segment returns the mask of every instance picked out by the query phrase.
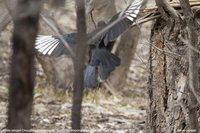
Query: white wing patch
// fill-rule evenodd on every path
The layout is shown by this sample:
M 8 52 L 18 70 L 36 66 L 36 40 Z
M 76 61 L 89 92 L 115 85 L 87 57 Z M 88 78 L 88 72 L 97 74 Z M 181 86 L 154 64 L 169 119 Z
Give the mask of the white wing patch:
M 137 16 L 139 12 L 142 5 L 143 0 L 134 0 L 133 2 L 125 12 L 125 14 L 126 18 L 133 22 Z
M 36 39 L 35 45 L 35 49 L 39 50 L 37 51 L 43 54 L 44 55 L 51 55 L 52 53 L 55 49 L 59 43 L 59 39 L 55 38 L 52 36 L 39 35 Z

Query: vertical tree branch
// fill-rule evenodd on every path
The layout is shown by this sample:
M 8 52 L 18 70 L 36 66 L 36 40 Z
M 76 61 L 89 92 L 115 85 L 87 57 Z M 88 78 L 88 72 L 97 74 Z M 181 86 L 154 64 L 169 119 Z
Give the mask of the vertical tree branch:
M 76 56 L 74 60 L 75 75 L 74 82 L 73 98 L 72 117 L 72 129 L 80 129 L 81 127 L 81 106 L 83 95 L 84 83 L 83 85 L 84 71 L 84 64 L 86 57 L 86 53 L 87 47 L 86 43 L 87 41 L 86 28 L 85 9 L 85 1 L 83 0 L 76 0 L 76 4 L 77 8 L 76 9 L 77 17 L 77 21 L 78 39 L 78 46 L 76 50 Z
M 31 129 L 31 123 L 30 119 L 32 110 L 33 94 L 35 74 L 34 65 L 34 46 L 35 38 L 37 33 L 38 25 L 39 14 L 41 2 L 38 0 L 18 0 L 16 10 L 13 17 L 14 21 L 14 30 L 12 39 L 13 45 L 13 51 L 11 67 L 11 73 L 9 91 L 8 119 L 7 128 L 10 129 Z
M 199 67 L 197 61 L 199 57 L 199 54 L 189 47 L 188 49 L 189 69 L 189 70 L 189 73 L 188 71 L 189 77 L 189 87 L 191 90 L 190 98 L 190 102 L 189 113 L 188 112 L 189 118 L 189 123 L 190 128 L 196 130 L 196 132 L 199 132 L 199 127 L 198 120 L 197 116 L 196 107 L 197 100 L 200 105 L 200 101 L 199 80 L 200 80 L 198 75 Z M 190 46 L 195 48 L 198 49 L 198 39 L 197 28 L 195 27 L 194 16 L 193 14 L 188 0 L 180 0 L 180 4 L 183 11 L 183 15 L 184 15 L 186 21 L 189 38 L 189 44 Z

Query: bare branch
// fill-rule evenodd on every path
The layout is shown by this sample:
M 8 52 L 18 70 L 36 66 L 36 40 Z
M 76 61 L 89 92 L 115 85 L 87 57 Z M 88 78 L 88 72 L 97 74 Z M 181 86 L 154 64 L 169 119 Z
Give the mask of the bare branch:
M 61 35 L 59 31 L 56 27 L 56 26 L 53 25 L 44 15 L 40 14 L 41 17 L 44 22 L 55 32 L 65 46 L 69 51 L 72 57 L 74 58 L 75 57 L 75 53 L 73 51 L 64 39 L 62 35 Z
M 163 18 L 167 20 L 169 17 L 169 15 L 176 19 L 179 18 L 179 15 L 176 10 L 172 7 L 170 5 L 166 0 L 155 0 L 157 5 L 158 9 L 163 17 Z
M 131 25 L 131 29 L 132 28 L 135 26 L 148 22 L 158 18 L 162 16 L 160 15 L 154 15 L 156 16 L 152 16 L 145 18 L 140 19 L 136 21 L 136 22 Z

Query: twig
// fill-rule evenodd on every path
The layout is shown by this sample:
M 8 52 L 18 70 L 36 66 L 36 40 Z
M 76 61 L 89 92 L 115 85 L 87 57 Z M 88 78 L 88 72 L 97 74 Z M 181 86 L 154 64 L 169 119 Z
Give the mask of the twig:
M 162 16 L 160 15 L 155 15 L 157 16 L 152 16 L 144 19 L 140 19 L 131 25 L 131 29 L 132 28 L 137 25 L 140 24 L 146 23 L 147 22 L 158 18 Z
M 103 82 L 103 84 L 108 91 L 114 96 L 117 96 L 116 92 L 113 90 L 115 90 L 111 84 L 110 85 L 109 80 L 108 82 L 107 80 Z
M 172 51 L 163 50 L 152 44 L 153 47 L 158 50 L 162 52 L 169 53 L 167 54 L 174 55 L 179 57 L 183 56 L 181 55 L 176 53 L 170 52 Z
M 152 8 L 147 8 L 143 11 L 145 12 L 148 12 L 157 11 L 158 8 L 156 7 L 150 7 Z M 179 8 L 181 8 L 179 3 L 175 3 L 169 2 L 170 6 L 171 6 L 176 9 Z M 190 6 L 200 6 L 200 2 L 190 2 Z
M 108 30 L 111 28 L 113 27 L 111 26 L 113 26 L 119 22 L 120 20 L 121 22 L 121 18 L 118 18 L 118 19 L 114 21 L 98 32 L 88 40 L 88 44 L 90 44 L 96 39 L 106 32 Z
M 180 37 L 181 41 L 183 41 L 188 47 L 190 49 L 199 54 L 200 54 L 200 50 L 199 50 L 193 46 L 191 45 L 190 45 L 189 41 L 185 39 L 182 37 Z
M 75 54 L 68 44 L 64 39 L 62 35 L 61 35 L 56 27 L 43 15 L 41 13 L 40 15 L 44 22 L 46 22 L 46 23 L 57 35 L 65 46 L 69 51 L 72 57 L 74 58 L 75 56 Z
M 152 7 L 154 8 L 146 8 L 143 12 L 143 13 L 147 13 L 147 14 L 138 20 L 137 23 L 137 24 L 135 23 L 130 27 L 132 27 L 137 25 L 138 24 L 140 24 L 145 23 L 152 20 L 160 17 L 160 15 L 157 9 L 159 8 L 156 7 Z M 179 8 L 181 8 L 179 3 L 169 3 L 170 5 L 171 6 L 176 9 Z M 200 6 L 200 2 L 194 2 L 194 1 L 190 3 L 190 6 Z M 181 13 L 182 13 L 182 11 L 178 11 Z M 157 14 L 159 15 L 156 15 Z M 151 16 L 152 15 L 154 16 Z
M 95 30 L 97 26 L 94 20 L 93 13 L 93 8 L 90 13 L 90 15 L 93 25 L 94 23 L 95 28 Z
M 115 44 L 112 49 L 111 53 L 116 54 L 118 48 L 120 43 L 119 41 L 116 41 Z

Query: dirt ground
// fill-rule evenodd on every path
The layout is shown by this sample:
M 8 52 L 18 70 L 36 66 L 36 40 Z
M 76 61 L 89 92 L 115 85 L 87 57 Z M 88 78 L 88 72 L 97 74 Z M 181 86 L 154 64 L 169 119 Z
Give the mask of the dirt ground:
M 102 132 L 108 131 L 111 132 L 128 131 L 133 130 L 130 132 L 141 132 L 144 130 L 145 122 L 145 118 L 146 110 L 145 112 L 146 101 L 144 98 L 126 99 L 121 97 L 111 96 L 106 95 L 102 90 L 94 90 L 91 92 L 85 92 L 85 96 L 83 104 L 82 115 L 82 128 L 89 131 Z M 58 131 L 70 129 L 71 119 L 70 121 L 71 107 L 72 107 L 70 94 L 63 96 L 57 96 L 54 94 L 48 94 L 44 92 L 45 90 L 38 92 L 37 93 L 37 89 L 34 98 L 34 105 L 32 119 L 32 126 L 37 132 L 46 131 L 46 132 L 56 130 Z M 7 94 L 5 88 L 1 88 L 0 97 L 0 127 L 2 130 L 5 126 L 6 120 Z M 1 90 L 5 90 L 4 92 Z

